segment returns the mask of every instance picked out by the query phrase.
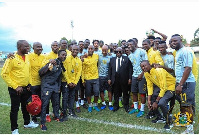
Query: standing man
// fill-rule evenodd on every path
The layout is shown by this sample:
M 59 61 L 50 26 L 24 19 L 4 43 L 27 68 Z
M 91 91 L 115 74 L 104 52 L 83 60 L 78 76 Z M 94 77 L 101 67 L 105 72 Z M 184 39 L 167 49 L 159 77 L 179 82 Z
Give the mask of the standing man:
M 108 56 L 108 47 L 107 45 L 103 45 L 102 50 L 102 54 L 104 54 L 99 56 L 98 66 L 99 76 L 99 81 L 100 95 L 102 102 L 101 110 L 102 108 L 102 110 L 106 108 L 106 102 L 105 104 L 104 93 L 106 89 L 108 91 L 109 103 L 109 110 L 113 111 L 112 100 L 112 90 L 108 84 L 108 74 L 109 64 L 111 56 Z
M 77 55 L 79 49 L 77 45 L 73 45 L 72 48 L 72 54 L 66 58 L 65 62 L 63 63 L 66 70 L 66 72 L 64 74 L 66 78 L 67 81 L 63 91 L 63 98 L 64 102 L 63 109 L 63 117 L 64 119 L 67 115 L 66 112 L 67 106 L 68 104 L 69 114 L 71 116 L 76 117 L 75 111 L 74 110 L 75 94 L 78 82 L 80 78 L 82 70 L 82 63 L 80 59 Z
M 41 99 L 41 81 L 38 71 L 40 70 L 42 63 L 43 59 L 44 61 L 45 56 L 42 54 L 41 54 L 43 50 L 42 45 L 40 42 L 34 42 L 33 44 L 33 48 L 34 52 L 29 54 L 28 55 L 30 62 L 31 67 L 31 71 L 30 74 L 31 72 L 30 78 L 31 76 L 31 89 L 32 95 L 38 95 Z M 37 122 L 37 120 L 36 116 L 32 116 L 32 120 L 35 122 Z
M 52 59 L 57 59 L 58 57 L 59 45 L 57 41 L 53 41 L 55 42 L 52 42 L 51 47 L 52 51 L 49 53 L 45 55 L 45 58 L 42 63 L 41 68 L 47 64 L 48 62 L 49 64 L 49 60 Z M 51 120 L 49 112 L 49 104 L 48 104 L 46 112 L 46 120 L 47 122 L 51 122 Z
M 127 56 L 122 56 L 122 48 L 120 47 L 119 46 L 116 50 L 116 57 L 111 58 L 109 66 L 108 77 L 108 84 L 112 86 L 113 91 L 114 95 L 114 107 L 113 111 L 117 111 L 119 108 L 119 92 L 122 91 L 123 95 L 123 102 L 124 108 L 126 112 L 129 112 L 129 102 L 128 85 L 132 84 L 131 83 L 132 67 L 130 60 Z
M 88 109 L 88 108 L 84 101 L 85 95 L 85 87 L 83 86 L 82 79 L 82 75 L 81 78 L 79 80 L 78 86 L 79 85 L 77 89 L 80 89 L 80 93 L 81 103 L 80 103 L 83 108 Z M 83 52 L 84 46 L 84 42 L 83 41 L 79 41 L 79 51 L 78 56 L 81 60 L 81 57 L 85 54 Z M 79 105 L 79 104 L 76 100 L 76 104 L 77 112 L 80 112 L 81 111 Z M 78 93 L 77 94 L 78 96 Z
M 94 109 L 98 112 L 100 111 L 98 107 L 97 108 L 97 103 L 99 95 L 99 80 L 98 69 L 97 65 L 99 57 L 97 54 L 94 54 L 94 47 L 93 45 L 89 45 L 88 48 L 88 56 L 86 53 L 81 59 L 83 63 L 82 77 L 82 81 L 86 89 L 85 92 L 86 97 L 89 105 L 88 110 L 88 112 L 92 112 L 92 108 L 94 105 Z M 91 99 L 91 95 L 93 91 L 94 97 L 94 104 L 92 107 Z
M 136 113 L 137 111 L 137 117 L 140 117 L 144 115 L 144 109 L 146 101 L 146 91 L 147 93 L 146 84 L 146 79 L 144 77 L 144 73 L 141 68 L 140 65 L 140 63 L 144 60 L 148 60 L 146 52 L 142 49 L 138 48 L 136 48 L 136 46 L 135 42 L 131 39 L 129 40 L 128 41 L 129 47 L 131 47 L 132 53 L 128 56 L 131 62 L 133 67 L 133 71 L 134 71 L 132 75 L 131 91 L 133 94 L 133 99 L 134 109 L 129 112 L 129 114 Z M 138 93 L 140 94 L 141 98 L 141 107 L 139 111 L 138 107 Z
M 192 106 L 195 104 L 195 87 L 196 85 L 195 78 L 192 72 L 193 60 L 193 55 L 191 51 L 186 49 L 182 43 L 182 41 L 180 35 L 176 34 L 171 37 L 171 47 L 176 50 L 175 63 L 175 67 L 176 85 L 176 99 L 179 101 L 180 105 L 180 109 L 181 113 L 185 114 L 187 112 L 191 115 L 192 115 L 190 119 L 191 121 L 189 125 L 187 125 L 187 128 L 185 132 L 183 133 L 190 133 L 188 134 L 194 133 L 193 128 L 193 118 L 194 118 Z
M 41 130 L 46 131 L 47 129 L 46 124 L 45 126 L 46 120 L 46 109 L 48 105 L 51 98 L 52 98 L 53 109 L 54 117 L 56 121 L 61 122 L 64 120 L 60 119 L 59 118 L 59 92 L 61 84 L 61 76 L 62 72 L 65 72 L 65 69 L 62 62 L 66 59 L 66 51 L 64 50 L 59 50 L 58 53 L 58 58 L 49 60 L 49 62 L 43 67 L 39 70 L 39 74 L 41 78 L 41 98 L 42 102 L 41 117 Z
M 167 104 L 172 97 L 173 99 L 175 88 L 175 78 L 165 70 L 162 68 L 153 68 L 148 61 L 149 60 L 143 60 L 140 65 L 144 73 L 145 79 L 146 77 L 148 92 L 148 106 L 149 110 L 152 110 L 157 117 L 155 120 L 152 120 L 152 123 L 166 123 L 164 127 L 166 130 L 170 130 L 171 120 L 172 119 L 169 115 L 167 107 Z M 160 113 L 158 109 L 159 106 L 162 111 L 163 115 L 163 116 Z M 153 85 L 155 85 L 158 87 L 153 87 Z
M 28 54 L 29 48 L 29 43 L 25 40 L 19 40 L 17 43 L 17 53 L 16 53 L 14 58 L 12 59 L 7 59 L 4 65 L 2 70 L 1 75 L 5 82 L 7 83 L 11 101 L 11 109 L 10 116 L 11 126 L 11 130 L 12 134 L 19 134 L 18 129 L 17 118 L 18 120 L 18 113 L 21 102 L 21 108 L 24 120 L 24 128 L 34 128 L 38 127 L 38 124 L 34 124 L 34 122 L 30 121 L 30 116 L 26 109 L 27 100 L 28 100 L 31 95 L 30 88 L 30 62 L 26 54 Z

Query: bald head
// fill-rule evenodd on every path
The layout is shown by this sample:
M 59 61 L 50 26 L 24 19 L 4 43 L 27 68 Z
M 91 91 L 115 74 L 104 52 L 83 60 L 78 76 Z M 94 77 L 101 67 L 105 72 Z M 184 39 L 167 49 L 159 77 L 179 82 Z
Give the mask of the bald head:
M 103 56 L 107 56 L 108 50 L 108 46 L 107 45 L 103 45 L 102 48 L 102 52 Z
M 34 53 L 40 55 L 41 54 L 43 50 L 42 45 L 40 42 L 35 42 L 34 41 L 33 46 Z
M 102 48 L 103 49 L 108 49 L 108 46 L 107 45 L 103 45 Z

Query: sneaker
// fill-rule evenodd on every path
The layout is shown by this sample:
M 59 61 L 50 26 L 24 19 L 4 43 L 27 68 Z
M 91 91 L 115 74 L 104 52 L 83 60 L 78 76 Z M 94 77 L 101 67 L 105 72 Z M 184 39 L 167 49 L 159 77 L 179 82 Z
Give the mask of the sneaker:
M 46 118 L 46 122 L 51 122 L 51 120 L 50 115 L 47 115 Z
M 132 109 L 129 113 L 130 114 L 132 114 L 138 112 L 140 111 L 137 109 Z
M 182 134 L 194 134 L 193 125 L 191 124 L 186 126 L 188 127 L 187 128 Z
M 77 115 L 73 112 L 72 112 L 68 114 L 70 115 L 68 116 L 77 117 Z
M 39 126 L 39 124 L 35 124 L 32 120 L 28 125 L 24 125 L 24 128 L 35 128 Z
M 64 120 L 63 119 L 55 118 L 54 120 L 58 122 L 63 122 Z
M 81 112 L 80 107 L 77 107 L 76 110 L 77 113 L 80 113 Z
M 119 101 L 119 107 L 123 108 L 121 107 L 123 107 L 122 101 Z
M 39 122 L 38 122 L 36 117 L 32 117 L 32 121 L 36 124 L 39 124 Z
M 154 120 L 152 120 L 152 123 L 166 123 L 166 119 L 165 121 L 164 117 L 158 117 Z
M 40 126 L 42 131 L 46 131 L 47 129 L 46 125 L 41 124 L 43 125 Z
M 106 107 L 106 105 L 102 105 L 101 108 L 101 110 L 104 110 Z
M 148 119 L 150 119 L 156 117 L 156 115 L 151 111 L 150 110 L 146 117 Z
M 139 111 L 139 112 L 136 117 L 142 117 L 144 115 L 144 111 Z
M 88 109 L 88 106 L 85 104 L 81 105 L 84 107 L 82 108 Z
M 88 112 L 92 112 L 92 107 L 88 107 Z
M 101 110 L 96 106 L 94 106 L 94 109 L 98 112 Z
M 164 127 L 165 130 L 169 131 L 173 126 L 173 124 L 166 123 Z
M 12 134 L 19 134 L 18 129 L 16 129 L 12 131 Z
M 113 111 L 113 109 L 114 109 L 112 105 L 110 105 L 109 108 L 109 110 Z

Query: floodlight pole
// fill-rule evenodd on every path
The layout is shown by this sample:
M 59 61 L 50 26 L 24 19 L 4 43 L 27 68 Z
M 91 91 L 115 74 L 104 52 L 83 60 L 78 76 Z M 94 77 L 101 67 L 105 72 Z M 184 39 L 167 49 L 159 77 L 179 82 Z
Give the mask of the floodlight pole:
M 72 32 L 72 42 L 73 40 L 73 31 L 74 25 L 73 24 L 73 20 L 71 20 L 71 24 Z

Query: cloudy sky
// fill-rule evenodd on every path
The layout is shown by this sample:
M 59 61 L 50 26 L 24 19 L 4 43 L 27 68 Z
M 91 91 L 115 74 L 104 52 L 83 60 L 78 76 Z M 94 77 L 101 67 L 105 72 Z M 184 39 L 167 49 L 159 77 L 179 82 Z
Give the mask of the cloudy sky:
M 31 43 L 38 41 L 42 43 L 45 47 L 50 48 L 51 42 L 56 40 L 59 41 L 61 37 L 65 37 L 68 39 L 72 39 L 71 19 L 74 23 L 73 34 L 73 39 L 80 40 L 84 40 L 88 37 L 91 41 L 94 39 L 99 39 L 104 40 L 105 43 L 118 42 L 119 39 L 123 39 L 127 40 L 134 37 L 139 38 L 139 45 L 141 45 L 141 41 L 146 37 L 146 32 L 152 28 L 167 35 L 169 40 L 171 35 L 177 33 L 183 35 L 188 41 L 192 40 L 194 32 L 199 26 L 199 4 L 198 0 L 124 0 L 52 0 L 18 0 L 0 0 L 0 50 L 9 49 L 9 46 L 16 46 L 16 41 L 20 39 L 25 39 Z M 159 36 L 156 33 L 155 36 Z

